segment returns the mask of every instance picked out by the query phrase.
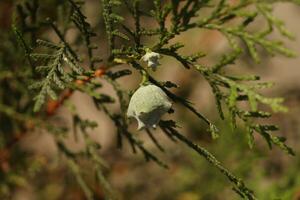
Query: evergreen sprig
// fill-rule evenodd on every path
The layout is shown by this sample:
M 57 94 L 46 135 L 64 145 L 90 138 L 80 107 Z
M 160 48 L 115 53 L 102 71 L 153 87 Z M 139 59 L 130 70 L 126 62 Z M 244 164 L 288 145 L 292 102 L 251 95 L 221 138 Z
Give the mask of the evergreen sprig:
M 87 47 L 89 60 L 90 64 L 90 68 L 94 69 L 94 65 L 98 62 L 102 60 L 101 59 L 94 56 L 93 54 L 93 50 L 98 48 L 98 46 L 92 44 L 91 38 L 96 36 L 96 34 L 92 29 L 91 25 L 86 21 L 86 18 L 82 12 L 81 9 L 80 5 L 72 0 L 68 0 L 72 8 L 71 20 L 76 26 L 82 34 L 83 38 L 84 38 L 85 46 Z
M 222 73 L 222 69 L 236 61 L 243 51 L 240 40 L 246 45 L 247 49 L 254 61 L 259 62 L 260 60 L 257 48 L 259 46 L 263 47 L 266 51 L 272 55 L 276 53 L 291 57 L 296 55 L 294 52 L 285 47 L 281 41 L 272 40 L 268 38 L 269 34 L 276 28 L 285 37 L 292 39 L 292 35 L 287 31 L 283 23 L 272 14 L 272 6 L 263 1 L 241 1 L 233 5 L 224 0 L 220 0 L 212 10 L 209 16 L 198 20 L 191 20 L 198 17 L 198 11 L 203 8 L 211 6 L 209 1 L 191 1 L 182 2 L 183 6 L 179 6 L 180 2 L 175 0 L 168 3 L 164 3 L 158 0 L 153 3 L 154 8 L 150 13 L 158 23 L 159 29 L 147 30 L 140 25 L 140 17 L 137 13 L 142 14 L 134 1 L 132 7 L 137 11 L 131 11 L 133 17 L 136 23 L 136 30 L 134 31 L 125 26 L 125 28 L 136 41 L 141 41 L 142 33 L 146 36 L 151 35 L 158 35 L 159 39 L 157 43 L 152 46 L 151 50 L 165 55 L 173 57 L 181 63 L 185 68 L 189 69 L 192 67 L 202 74 L 211 86 L 216 98 L 217 106 L 221 117 L 224 118 L 224 114 L 222 110 L 222 104 L 226 105 L 230 114 L 230 121 L 235 128 L 237 118 L 244 122 L 248 135 L 249 144 L 252 148 L 254 141 L 253 133 L 256 132 L 264 137 L 271 148 L 273 143 L 289 154 L 294 155 L 292 149 L 285 144 L 285 139 L 277 136 L 273 136 L 270 132 L 278 130 L 275 125 L 263 125 L 255 122 L 254 118 L 267 118 L 272 115 L 257 108 L 259 104 L 264 104 L 269 106 L 273 112 L 286 111 L 286 108 L 281 104 L 283 100 L 280 98 L 271 98 L 265 97 L 258 92 L 259 89 L 267 88 L 272 85 L 268 83 L 258 83 L 250 85 L 242 82 L 249 82 L 257 81 L 259 78 L 255 76 L 245 77 L 231 77 Z M 180 55 L 177 51 L 185 45 L 183 44 L 178 44 L 167 46 L 173 38 L 181 33 L 196 28 L 216 30 L 223 34 L 232 48 L 232 52 L 228 54 L 224 54 L 218 63 L 211 67 L 204 67 L 197 61 L 206 54 L 199 52 L 189 56 Z M 187 101 L 170 92 L 159 83 L 159 82 L 149 75 L 145 69 L 135 61 L 131 61 L 133 57 L 139 60 L 142 47 L 140 43 L 136 43 L 141 48 L 132 47 L 113 49 L 113 52 L 117 52 L 119 57 L 114 60 L 132 64 L 134 68 L 141 71 L 142 76 L 146 74 L 151 82 L 162 88 L 170 98 L 184 106 L 209 125 L 209 129 L 214 139 L 218 137 L 218 130 L 210 121 L 199 112 Z M 266 19 L 268 25 L 267 29 L 259 32 L 251 32 L 248 26 L 260 15 Z M 250 110 L 246 111 L 239 108 L 238 101 L 248 101 Z M 236 189 L 235 191 L 240 194 L 249 199 L 254 199 L 253 193 L 243 191 Z M 171 19 L 171 26 L 167 27 L 165 21 L 170 15 Z M 256 5 L 256 11 L 248 11 L 248 6 Z M 168 129 L 164 128 L 165 132 L 172 138 Z
M 30 86 L 31 90 L 32 88 L 40 91 L 34 99 L 35 101 L 34 111 L 38 111 L 45 102 L 48 94 L 54 100 L 58 99 L 55 89 L 65 89 L 65 84 L 72 81 L 72 73 L 81 74 L 84 70 L 77 64 L 76 60 L 68 50 L 64 44 L 59 44 L 59 45 L 46 41 L 42 40 L 38 40 L 37 44 L 41 46 L 46 47 L 53 50 L 53 53 L 51 54 L 32 53 L 31 56 L 34 60 L 41 62 L 46 65 L 43 65 L 36 67 L 36 71 L 46 74 L 45 78 L 41 81 L 37 81 Z M 67 64 L 72 71 L 72 72 L 69 72 L 64 69 L 64 64 Z
M 123 33 L 118 29 L 117 25 L 122 22 L 124 18 L 115 12 L 114 13 L 114 8 L 115 8 L 121 5 L 123 3 L 119 0 L 102 0 L 103 12 L 103 17 L 105 24 L 106 31 L 110 49 L 111 52 L 113 53 L 115 49 L 115 38 L 117 37 L 121 38 L 125 40 L 129 40 L 129 38 Z M 115 55 L 111 54 L 110 60 L 112 60 L 114 56 Z
M 230 120 L 232 127 L 236 127 L 237 119 L 238 118 L 244 122 L 247 129 L 248 138 L 250 147 L 253 147 L 254 140 L 253 136 L 253 132 L 257 132 L 264 137 L 271 148 L 273 144 L 277 145 L 289 154 L 294 155 L 292 149 L 285 144 L 285 140 L 275 136 L 272 136 L 269 132 L 279 130 L 276 128 L 272 128 L 268 129 L 263 127 L 275 127 L 272 125 L 265 125 L 257 124 L 254 119 L 267 118 L 271 117 L 271 113 L 263 111 L 259 109 L 258 104 L 264 104 L 269 106 L 273 112 L 286 112 L 287 108 L 282 105 L 283 99 L 281 98 L 272 98 L 266 97 L 260 94 L 257 90 L 272 86 L 272 84 L 268 83 L 261 83 L 249 84 L 242 83 L 249 81 L 253 82 L 258 80 L 258 77 L 253 76 L 245 77 L 228 77 L 217 74 L 217 75 L 206 69 L 200 66 L 196 66 L 197 70 L 204 74 L 207 80 L 213 89 L 213 91 L 215 94 L 217 105 L 219 112 L 220 116 L 224 116 L 222 108 L 222 100 L 228 109 L 230 114 Z M 250 110 L 244 110 L 238 106 L 240 101 L 248 101 Z M 225 88 L 228 91 L 224 91 Z
M 244 184 L 242 180 L 238 178 L 234 175 L 227 169 L 208 151 L 204 148 L 194 143 L 187 138 L 176 130 L 177 126 L 175 122 L 171 120 L 169 121 L 161 121 L 159 125 L 160 125 L 160 127 L 164 132 L 168 132 L 171 136 L 177 140 L 179 140 L 184 143 L 189 147 L 205 158 L 209 162 L 220 170 L 221 174 L 222 173 L 235 185 L 233 189 L 235 191 L 239 194 L 244 198 L 251 200 L 257 199 L 254 194 L 252 190 L 251 190 Z

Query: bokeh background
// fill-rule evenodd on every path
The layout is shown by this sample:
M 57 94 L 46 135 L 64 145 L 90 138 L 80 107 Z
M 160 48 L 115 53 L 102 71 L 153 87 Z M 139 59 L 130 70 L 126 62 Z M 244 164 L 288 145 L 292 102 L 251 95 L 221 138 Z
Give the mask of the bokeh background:
M 289 113 L 279 113 L 274 115 L 272 122 L 280 126 L 280 134 L 288 138 L 288 144 L 293 147 L 296 153 L 295 157 L 288 156 L 276 148 L 269 150 L 262 138 L 256 138 L 256 145 L 254 149 L 249 149 L 243 129 L 239 128 L 232 130 L 228 122 L 219 119 L 213 96 L 208 84 L 196 72 L 184 70 L 175 60 L 164 57 L 160 68 L 153 75 L 161 80 L 169 80 L 181 86 L 173 91 L 193 102 L 196 108 L 217 124 L 221 131 L 221 137 L 217 140 L 211 140 L 204 125 L 187 112 L 181 107 L 175 105 L 176 111 L 174 115 L 181 126 L 181 130 L 190 138 L 208 149 L 231 170 L 245 181 L 258 195 L 259 199 L 269 200 L 273 199 L 300 200 L 300 148 L 297 144 L 300 140 L 300 67 L 300 57 L 290 59 L 281 56 L 271 57 L 262 52 L 263 61 L 259 64 L 254 63 L 247 54 L 243 55 L 236 64 L 228 69 L 231 73 L 259 74 L 263 80 L 274 82 L 276 86 L 263 92 L 270 96 L 282 96 L 286 99 L 285 105 L 289 107 Z M 75 105 L 82 118 L 97 121 L 99 126 L 88 133 L 103 146 L 99 153 L 106 163 L 107 167 L 105 175 L 119 197 L 125 200 L 223 200 L 239 199 L 234 193 L 225 177 L 198 155 L 180 144 L 172 142 L 157 130 L 155 135 L 165 148 L 165 153 L 160 152 L 151 142 L 147 135 L 137 132 L 145 142 L 146 146 L 168 164 L 170 169 L 166 170 L 150 162 L 145 162 L 141 154 L 134 155 L 127 144 L 122 150 L 116 148 L 116 130 L 113 123 L 103 114 L 95 109 L 90 97 L 80 92 L 75 92 L 66 104 Z M 17 184 L 11 192 L 11 200 L 54 200 L 58 199 L 71 200 L 82 200 L 84 196 L 72 176 L 64 165 L 51 135 L 44 131 L 34 131 L 26 135 L 17 145 L 28 159 L 35 158 L 36 163 L 28 169 L 23 169 L 26 174 L 26 179 L 16 176 L 11 177 Z M 181 53 L 187 54 L 201 50 L 210 55 L 200 61 L 206 64 L 212 63 L 224 52 L 228 50 L 227 42 L 218 32 L 198 30 L 192 30 L 175 39 L 187 44 Z M 295 41 L 286 41 L 287 46 L 300 53 L 300 7 L 291 4 L 279 3 L 275 7 L 275 14 L 286 22 L 287 28 L 297 36 Z M 86 0 L 84 10 L 93 28 L 98 31 L 98 36 L 93 42 L 100 46 L 96 53 L 103 58 L 107 58 L 107 46 L 101 13 L 101 6 L 99 0 Z M 12 14 L 14 9 L 14 1 L 6 0 L 0 0 L 0 35 L 10 31 Z M 66 105 L 60 108 L 54 116 L 48 119 L 54 123 L 71 125 L 72 117 Z M 140 77 L 136 72 L 132 76 L 119 79 L 122 87 L 128 89 L 134 89 L 139 85 Z M 81 149 L 83 145 L 82 140 L 76 141 L 71 133 L 66 141 L 68 146 L 73 149 Z M 43 15 L 54 15 L 56 1 L 47 0 L 43 2 L 48 5 L 43 11 Z M 54 41 L 58 40 L 50 30 L 44 30 L 41 35 Z M 67 35 L 68 41 L 75 42 L 78 32 L 70 30 Z M 155 22 L 146 19 L 142 22 L 146 26 L 155 26 Z M 132 24 L 131 17 L 124 13 L 125 23 Z M 258 21 L 252 29 L 258 29 L 263 26 L 263 22 Z M 105 85 L 101 91 L 112 93 L 110 86 Z M 86 173 L 86 179 L 92 179 L 93 174 Z M 1 184 L 1 192 L 6 191 L 5 186 Z M 1 167 L 1 173 L 10 173 Z M 152 44 L 152 40 L 144 40 L 145 43 Z M 137 126 L 134 121 L 132 127 L 133 131 Z M 102 199 L 101 190 L 97 198 Z M 275 32 L 272 37 L 280 37 Z M 1 41 L 0 45 L 4 46 L 5 41 Z

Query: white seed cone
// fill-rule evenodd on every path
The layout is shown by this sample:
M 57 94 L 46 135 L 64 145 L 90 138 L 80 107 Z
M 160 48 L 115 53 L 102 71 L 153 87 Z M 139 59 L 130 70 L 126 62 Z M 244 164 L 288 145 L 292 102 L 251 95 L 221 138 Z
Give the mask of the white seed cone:
M 157 67 L 158 66 L 160 65 L 159 60 L 161 57 L 159 53 L 149 51 L 149 52 L 146 53 L 142 58 L 143 61 L 147 62 L 148 67 L 152 68 L 153 71 L 155 71 Z
M 141 86 L 133 95 L 130 100 L 127 113 L 127 117 L 135 117 L 138 122 L 138 131 L 145 127 L 151 127 L 155 128 L 160 119 L 162 115 L 169 111 L 172 105 L 172 104 L 162 89 L 152 84 L 151 85 Z

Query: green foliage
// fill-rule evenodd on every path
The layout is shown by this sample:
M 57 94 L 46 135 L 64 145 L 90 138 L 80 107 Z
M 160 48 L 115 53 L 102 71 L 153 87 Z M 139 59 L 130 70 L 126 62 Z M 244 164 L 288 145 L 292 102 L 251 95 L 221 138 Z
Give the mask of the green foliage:
M 38 111 L 45 102 L 47 95 L 49 95 L 52 99 L 57 100 L 57 95 L 53 88 L 55 87 L 61 89 L 65 89 L 65 85 L 73 80 L 71 72 L 67 72 L 63 67 L 64 63 L 68 64 L 74 74 L 80 75 L 84 70 L 77 64 L 76 59 L 64 44 L 57 45 L 50 42 L 41 40 L 37 40 L 37 44 L 48 48 L 54 50 L 53 54 L 43 54 L 37 53 L 30 56 L 36 61 L 41 61 L 44 65 L 36 67 L 36 71 L 40 72 L 45 74 L 45 79 L 40 81 L 36 82 L 29 87 L 32 89 L 36 89 L 40 91 L 34 100 L 36 101 L 34 108 L 34 111 Z
M 94 192 L 83 175 L 83 171 L 78 163 L 79 159 L 85 159 L 92 163 L 97 183 L 102 186 L 108 199 L 116 198 L 103 174 L 104 164 L 98 153 L 100 145 L 89 137 L 86 129 L 96 127 L 97 123 L 87 120 L 81 119 L 75 109 L 70 109 L 73 116 L 74 128 L 74 138 L 78 135 L 78 128 L 84 140 L 85 148 L 79 152 L 74 152 L 63 143 L 66 136 L 65 127 L 57 127 L 46 120 L 44 105 L 50 97 L 55 100 L 61 99 L 62 90 L 80 91 L 91 97 L 98 111 L 105 113 L 116 127 L 118 148 L 122 148 L 124 138 L 128 141 L 134 153 L 141 152 L 147 161 L 152 161 L 165 168 L 169 167 L 153 153 L 145 147 L 142 140 L 129 129 L 130 122 L 126 116 L 129 94 L 116 80 L 125 76 L 130 76 L 132 70 L 138 71 L 145 81 L 149 81 L 162 89 L 172 101 L 184 107 L 207 125 L 207 128 L 213 139 L 221 138 L 222 132 L 215 124 L 194 107 L 190 101 L 172 92 L 169 88 L 177 88 L 176 84 L 166 80 L 158 80 L 140 60 L 149 49 L 164 56 L 174 58 L 187 70 L 192 70 L 202 76 L 209 84 L 215 97 L 216 106 L 222 119 L 228 118 L 233 128 L 240 126 L 245 127 L 249 145 L 252 149 L 254 145 L 254 134 L 257 133 L 264 138 L 271 149 L 274 144 L 290 155 L 294 155 L 293 150 L 287 146 L 283 137 L 276 136 L 272 133 L 278 130 L 277 126 L 261 122 L 261 118 L 270 118 L 273 112 L 286 112 L 287 108 L 282 104 L 283 98 L 269 98 L 260 93 L 260 89 L 270 88 L 273 84 L 261 82 L 259 77 L 250 75 L 232 76 L 226 69 L 233 64 L 244 54 L 248 54 L 256 63 L 260 61 L 260 52 L 264 51 L 270 55 L 281 55 L 291 57 L 296 56 L 293 51 L 285 47 L 281 39 L 270 39 L 270 35 L 275 30 L 288 39 L 293 39 L 293 35 L 285 28 L 284 22 L 274 16 L 272 11 L 275 1 L 265 0 L 241 0 L 236 3 L 224 0 L 188 0 L 184 1 L 176 0 L 165 1 L 157 0 L 150 1 L 132 0 L 121 1 L 117 0 L 101 0 L 103 21 L 105 28 L 109 54 L 106 58 L 95 57 L 94 52 L 98 47 L 92 40 L 96 35 L 96 30 L 90 24 L 82 9 L 85 3 L 71 0 L 56 4 L 60 7 L 68 10 L 61 20 L 58 13 L 51 16 L 45 16 L 39 12 L 40 8 L 48 5 L 36 0 L 18 4 L 13 26 L 14 35 L 28 62 L 21 70 L 30 69 L 28 74 L 19 74 L 17 69 L 1 69 L 0 81 L 6 85 L 2 90 L 13 90 L 6 78 L 25 76 L 21 81 L 14 79 L 21 87 L 14 90 L 20 96 L 28 96 L 24 108 L 20 108 L 1 98 L 0 107 L 0 112 L 4 114 L 11 127 L 23 128 L 24 132 L 29 131 L 24 128 L 24 123 L 29 119 L 38 127 L 52 133 L 59 151 L 63 154 L 72 173 L 87 199 L 95 199 Z M 201 59 L 208 53 L 202 52 L 194 52 L 190 55 L 183 55 L 179 51 L 185 47 L 184 43 L 176 43 L 172 40 L 182 34 L 193 29 L 216 31 L 222 34 L 226 38 L 231 49 L 220 57 L 217 62 L 210 66 L 204 65 Z M 170 140 L 182 142 L 203 157 L 220 171 L 233 185 L 233 190 L 244 199 L 257 199 L 253 191 L 247 187 L 245 183 L 221 164 L 216 157 L 205 149 L 178 132 L 175 121 L 167 120 L 161 120 L 159 124 L 162 131 Z M 115 99 L 112 94 L 102 93 L 97 73 L 97 63 L 105 63 L 105 73 L 100 80 L 111 85 L 116 95 Z M 255 23 L 259 17 L 263 18 L 267 25 L 263 29 L 255 30 L 251 29 L 251 25 Z M 43 40 L 36 37 L 45 37 L 41 32 L 45 29 L 55 34 L 59 41 L 54 43 L 50 37 Z M 148 128 L 144 130 L 159 150 L 165 151 L 163 147 Z M 70 42 L 66 36 L 68 30 L 75 27 L 78 34 L 75 42 Z M 121 10 L 129 13 L 134 22 L 132 27 L 128 25 Z M 146 17 L 156 23 L 155 27 L 149 26 L 142 21 Z M 119 103 L 118 111 L 109 108 L 109 104 Z M 116 70 L 121 64 L 126 64 L 128 69 Z M 84 84 L 76 84 L 74 80 L 82 80 Z M 33 92 L 36 96 L 32 98 L 27 95 Z M 82 46 L 87 52 L 78 50 Z M 1 59 L 1 66 L 7 63 Z M 30 111 L 40 112 L 39 116 Z M 150 39 L 155 42 L 148 44 Z M 7 131 L 4 127 L 1 133 Z M 55 9 L 50 11 L 55 14 Z

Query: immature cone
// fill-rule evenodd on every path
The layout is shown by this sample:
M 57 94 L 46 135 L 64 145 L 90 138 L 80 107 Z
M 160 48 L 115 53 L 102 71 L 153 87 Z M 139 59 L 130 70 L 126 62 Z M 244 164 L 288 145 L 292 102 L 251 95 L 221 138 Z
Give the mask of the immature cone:
M 155 71 L 157 67 L 158 66 L 160 65 L 159 60 L 161 58 L 160 54 L 155 52 L 149 51 L 142 57 L 142 60 L 145 62 L 147 62 L 148 67 L 152 68 L 153 71 Z
M 141 86 L 133 95 L 130 100 L 129 107 L 128 106 L 127 116 L 136 118 L 138 122 L 138 130 L 139 130 L 145 127 L 151 127 L 155 128 L 160 119 L 162 115 L 169 111 L 172 105 L 167 96 L 162 89 L 152 84 L 149 85 Z

